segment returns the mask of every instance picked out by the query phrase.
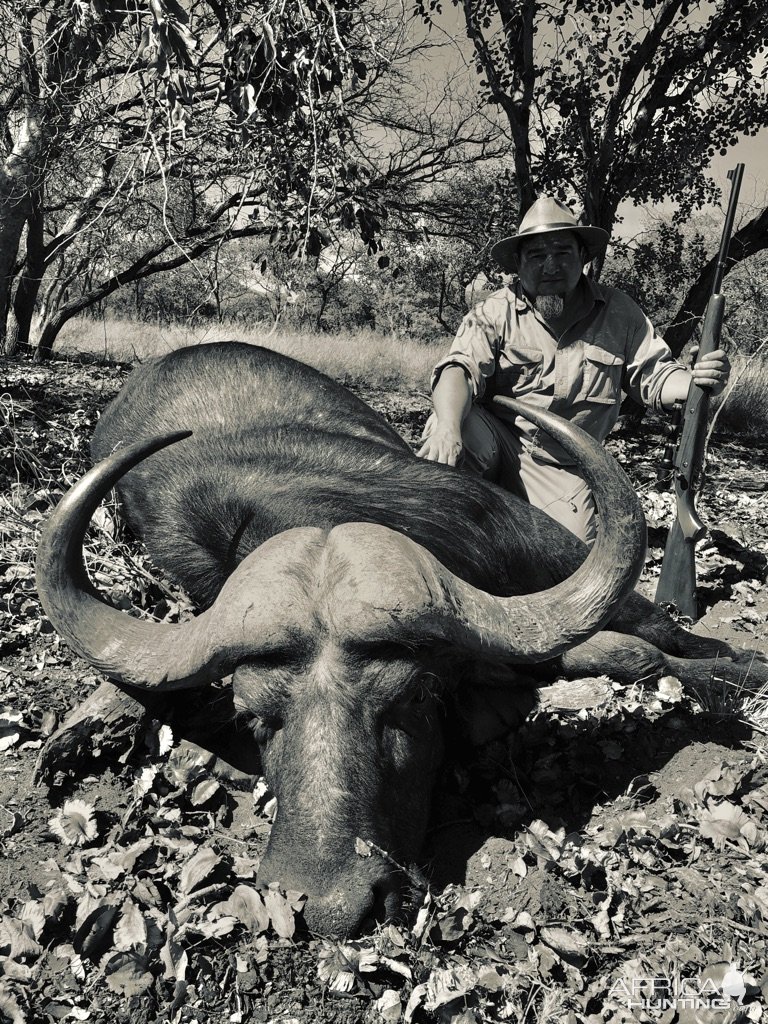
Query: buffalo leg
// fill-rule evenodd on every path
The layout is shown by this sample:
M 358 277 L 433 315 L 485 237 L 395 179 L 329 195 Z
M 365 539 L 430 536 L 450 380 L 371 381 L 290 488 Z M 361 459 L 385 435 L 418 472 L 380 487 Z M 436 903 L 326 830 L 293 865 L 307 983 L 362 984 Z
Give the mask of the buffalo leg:
M 612 629 L 646 641 L 665 653 L 685 659 L 726 659 L 758 673 L 761 664 L 765 673 L 766 657 L 758 652 L 735 650 L 722 640 L 709 637 L 701 637 L 682 627 L 671 618 L 667 612 L 639 594 L 635 592 L 628 597 L 610 623 Z
M 604 674 L 622 683 L 652 682 L 667 674 L 678 678 L 686 690 L 695 694 L 721 690 L 723 681 L 748 691 L 761 687 L 768 682 L 768 670 L 764 662 L 758 660 L 750 661 L 745 655 L 736 660 L 720 656 L 698 657 L 679 657 L 660 650 L 650 642 L 637 637 L 605 630 L 567 652 L 558 659 L 558 667 L 568 677 L 576 678 L 583 676 Z

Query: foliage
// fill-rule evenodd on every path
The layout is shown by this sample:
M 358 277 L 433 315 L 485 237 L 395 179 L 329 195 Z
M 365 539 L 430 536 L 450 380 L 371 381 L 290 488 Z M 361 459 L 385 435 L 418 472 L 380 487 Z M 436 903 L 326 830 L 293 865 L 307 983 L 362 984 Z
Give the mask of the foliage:
M 217 306 L 217 276 L 210 271 L 231 239 L 257 237 L 270 246 L 315 260 L 333 231 L 354 232 L 375 253 L 393 186 L 438 174 L 441 166 L 483 151 L 490 135 L 473 130 L 465 116 L 458 136 L 435 117 L 425 126 L 418 116 L 400 118 L 401 135 L 412 136 L 402 159 L 382 168 L 368 135 L 378 116 L 390 121 L 403 68 L 424 43 L 406 39 L 402 14 L 376 2 L 301 0 L 260 5 L 161 0 L 125 6 L 106 0 L 57 4 L 54 12 L 25 0 L 14 0 L 0 13 L 0 44 L 5 58 L 0 76 L 0 113 L 5 129 L 0 157 L 0 309 L 4 313 L 0 332 L 8 350 L 32 337 L 47 351 L 64 321 L 127 285 L 211 255 L 211 265 L 197 275 L 200 300 Z M 21 47 L 15 42 L 15 24 L 23 25 Z
M 499 268 L 490 256 L 490 246 L 501 237 L 515 232 L 517 219 L 517 192 L 514 180 L 507 171 L 494 164 L 489 167 L 468 168 L 453 174 L 422 197 L 416 230 L 402 230 L 390 244 L 394 272 L 389 294 L 400 299 L 403 311 L 413 308 L 413 316 L 403 315 L 388 329 L 418 337 L 434 337 L 439 330 L 453 334 L 467 309 L 466 290 L 480 275 L 501 287 Z
M 182 318 L 195 322 L 218 318 L 250 325 L 256 320 L 267 320 L 302 331 L 337 332 L 367 328 L 391 337 L 426 341 L 455 330 L 466 309 L 465 294 L 468 285 L 480 274 L 492 275 L 499 285 L 501 280 L 489 255 L 490 242 L 515 230 L 515 182 L 495 168 L 469 166 L 447 173 L 443 182 L 404 193 L 390 210 L 383 252 L 370 253 L 366 244 L 350 231 L 337 234 L 315 259 L 299 263 L 286 254 L 272 249 L 265 268 L 263 248 L 258 241 L 239 240 L 214 257 L 201 257 L 194 266 L 185 266 L 100 303 L 94 312 L 163 323 Z
M 734 351 L 748 357 L 757 351 L 765 342 L 765 337 L 768 332 L 768 298 L 764 285 L 768 271 L 768 253 L 762 252 L 740 263 L 728 276 L 726 290 L 727 313 L 726 323 L 728 338 Z
M 672 319 L 687 288 L 698 277 L 706 258 L 705 239 L 699 231 L 683 231 L 670 221 L 660 223 L 656 231 L 645 233 L 635 245 L 620 245 L 614 242 L 610 256 L 606 261 L 601 280 L 624 290 L 636 301 L 658 329 L 663 330 L 663 326 Z
M 32 259 L 30 240 L 34 233 L 40 248 L 46 208 L 62 211 L 51 251 L 35 254 L 44 266 L 92 222 L 111 218 L 138 191 L 168 236 L 159 248 L 156 228 L 150 259 L 172 247 L 175 234 L 206 239 L 212 211 L 229 215 L 228 229 L 239 230 L 233 223 L 250 190 L 267 199 L 262 213 L 268 231 L 277 225 L 303 245 L 316 236 L 315 220 L 333 180 L 346 122 L 341 86 L 367 73 L 360 56 L 348 46 L 356 4 L 281 3 L 254 11 L 247 5 L 192 4 L 187 11 L 171 0 L 125 7 L 107 2 L 60 4 L 52 12 L 24 0 L 16 0 L 3 8 L 5 149 L 2 224 L 6 255 L 14 258 L 25 222 L 29 224 L 26 259 Z M 181 225 L 168 188 L 171 181 L 186 183 Z M 12 25 L 21 25 L 20 46 L 14 44 Z M 8 203 L 20 207 L 12 219 Z M 282 223 L 270 215 L 278 206 Z
M 484 96 L 505 115 L 515 147 L 515 170 L 524 210 L 540 190 L 579 200 L 589 222 L 611 230 L 621 200 L 632 199 L 640 203 L 669 198 L 677 204 L 680 219 L 717 195 L 705 172 L 714 153 L 726 152 L 740 134 L 754 134 L 768 123 L 764 81 L 759 69 L 768 31 L 760 0 L 718 0 L 714 3 L 660 0 L 580 0 L 567 8 L 531 0 L 477 0 L 463 4 L 454 2 L 463 12 L 466 35 L 471 42 Z M 425 4 L 416 2 L 425 18 L 432 17 Z
M 671 345 L 682 322 L 683 301 L 693 288 L 699 286 L 706 275 L 708 264 L 707 253 L 718 248 L 721 225 L 713 218 L 702 215 L 692 218 L 686 226 L 678 225 L 670 218 L 649 222 L 649 227 L 629 243 L 615 241 L 604 265 L 602 280 L 627 292 L 635 299 L 660 332 Z M 762 284 L 767 263 L 764 251 L 737 261 L 729 272 L 722 287 L 726 303 L 721 342 L 736 363 L 748 358 L 763 342 L 768 321 L 768 308 Z M 688 317 L 688 334 L 695 342 L 701 322 L 691 313 Z M 756 384 L 762 375 L 758 369 L 750 373 Z
M 717 409 L 717 423 L 722 428 L 759 441 L 765 434 L 768 417 L 768 336 L 764 336 L 760 343 L 749 357 L 740 357 L 735 360 L 728 389 Z

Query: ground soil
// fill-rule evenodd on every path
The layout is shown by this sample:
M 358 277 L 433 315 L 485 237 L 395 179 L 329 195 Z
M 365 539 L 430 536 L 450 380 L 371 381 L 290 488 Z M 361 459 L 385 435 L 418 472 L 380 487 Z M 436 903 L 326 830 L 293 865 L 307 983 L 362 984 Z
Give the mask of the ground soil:
M 187 744 L 168 749 L 159 720 L 106 753 L 97 729 L 79 768 L 34 784 L 35 763 L 45 742 L 70 710 L 94 692 L 102 680 L 60 642 L 41 615 L 34 588 L 33 562 L 40 521 L 87 464 L 87 442 L 100 409 L 117 391 L 128 368 L 56 362 L 40 367 L 20 360 L 3 367 L 2 474 L 5 486 L 0 608 L 0 1022 L 61 1020 L 322 1022 L 539 1020 L 554 1021 L 694 1020 L 680 1000 L 625 1006 L 623 983 L 631 979 L 714 979 L 724 1005 L 698 1007 L 699 1020 L 768 1020 L 768 763 L 766 694 L 728 690 L 700 705 L 670 687 L 604 685 L 605 698 L 584 710 L 540 707 L 518 729 L 471 752 L 453 751 L 445 770 L 424 864 L 433 887 L 413 925 L 383 930 L 363 943 L 342 945 L 305 937 L 283 902 L 261 929 L 213 910 L 250 879 L 270 831 L 263 800 L 242 777 L 222 779 Z M 721 436 L 711 446 L 708 484 L 699 509 L 711 532 L 699 555 L 701 615 L 693 630 L 767 655 L 768 452 Z M 136 546 L 123 538 L 108 515 L 94 543 L 92 568 L 118 605 L 140 604 L 160 617 L 177 612 L 178 593 L 152 575 Z M 608 443 L 642 496 L 650 529 L 649 554 L 640 589 L 653 596 L 671 500 L 655 479 L 663 438 L 652 421 L 636 436 L 615 435 Z M 427 412 L 426 394 L 351 382 L 354 390 L 387 416 L 415 447 Z M 724 976 L 733 965 L 745 987 L 739 998 L 723 996 Z

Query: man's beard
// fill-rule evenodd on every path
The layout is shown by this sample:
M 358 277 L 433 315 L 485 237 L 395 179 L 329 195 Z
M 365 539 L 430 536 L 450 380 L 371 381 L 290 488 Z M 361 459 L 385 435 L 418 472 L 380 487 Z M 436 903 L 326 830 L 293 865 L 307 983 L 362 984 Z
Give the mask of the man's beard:
M 559 319 L 562 315 L 564 307 L 564 297 L 560 295 L 538 295 L 534 301 L 535 308 L 546 322 Z

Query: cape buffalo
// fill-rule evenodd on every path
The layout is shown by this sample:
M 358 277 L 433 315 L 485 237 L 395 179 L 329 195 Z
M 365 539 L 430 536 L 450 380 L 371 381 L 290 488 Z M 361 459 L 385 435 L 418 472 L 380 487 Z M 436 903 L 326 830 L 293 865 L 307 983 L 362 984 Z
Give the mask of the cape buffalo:
M 64 497 L 45 531 L 38 557 L 38 586 L 49 619 L 77 652 L 115 681 L 147 691 L 198 688 L 230 675 L 234 703 L 249 722 L 260 747 L 263 770 L 278 799 L 278 811 L 259 877 L 308 894 L 305 916 L 312 930 L 343 935 L 398 911 L 404 879 L 396 867 L 418 857 L 444 743 L 444 712 L 456 697 L 491 676 L 514 683 L 516 672 L 499 666 L 540 665 L 539 676 L 603 673 L 632 680 L 668 672 L 703 683 L 729 653 L 723 645 L 693 637 L 632 590 L 644 558 L 644 523 L 636 497 L 619 467 L 593 440 L 551 414 L 516 409 L 548 430 L 572 453 L 594 490 L 602 526 L 591 552 L 546 515 L 488 482 L 415 457 L 385 420 L 341 386 L 311 368 L 270 351 L 233 341 L 182 349 L 138 368 L 102 416 L 93 439 L 93 458 L 103 460 Z M 82 561 L 83 534 L 97 504 L 116 483 L 126 519 L 156 562 L 184 586 L 203 613 L 179 626 L 141 621 L 106 604 L 89 582 Z M 358 836 L 383 853 L 356 856 Z

